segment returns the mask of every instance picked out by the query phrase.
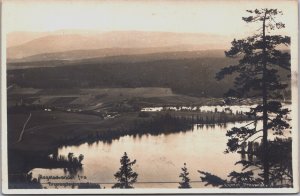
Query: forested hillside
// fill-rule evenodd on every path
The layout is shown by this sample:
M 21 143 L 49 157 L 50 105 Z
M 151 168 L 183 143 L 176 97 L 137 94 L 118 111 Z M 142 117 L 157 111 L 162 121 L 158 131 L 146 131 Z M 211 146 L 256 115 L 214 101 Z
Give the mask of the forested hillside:
M 231 84 L 232 80 L 228 80 L 220 82 L 215 79 L 215 73 L 222 67 L 234 63 L 234 60 L 225 58 L 194 58 L 196 59 L 164 60 L 147 62 L 129 63 L 103 63 L 81 64 L 70 66 L 48 67 L 43 67 L 26 69 L 12 70 L 8 70 L 8 85 L 15 84 L 22 87 L 47 88 L 80 88 L 103 87 L 170 87 L 174 92 L 209 97 L 221 97 Z
M 222 97 L 225 92 L 232 86 L 234 76 L 230 76 L 220 82 L 215 79 L 216 73 L 222 68 L 226 66 L 235 64 L 238 60 L 224 57 L 208 57 L 177 59 L 173 59 L 150 61 L 148 58 L 146 62 L 137 62 L 130 60 L 130 55 L 126 61 L 122 56 L 123 61 L 113 62 L 82 60 L 74 64 L 66 66 L 61 65 L 54 67 L 40 67 L 24 69 L 8 70 L 8 85 L 14 84 L 21 87 L 46 88 L 56 89 L 59 88 L 88 88 L 101 87 L 105 88 L 116 87 L 169 87 L 176 93 L 205 97 Z M 286 75 L 284 70 L 279 74 Z

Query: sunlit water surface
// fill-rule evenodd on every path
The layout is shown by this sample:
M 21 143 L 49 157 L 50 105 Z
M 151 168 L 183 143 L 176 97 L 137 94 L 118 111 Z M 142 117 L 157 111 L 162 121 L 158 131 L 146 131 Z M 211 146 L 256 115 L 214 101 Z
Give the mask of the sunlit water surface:
M 197 170 L 210 172 L 224 178 L 232 171 L 241 169 L 240 165 L 233 165 L 241 158 L 239 154 L 235 153 L 224 154 L 226 146 L 227 139 L 225 135 L 227 129 L 234 126 L 233 122 L 224 127 L 214 126 L 216 127 L 205 126 L 201 128 L 194 124 L 194 129 L 186 132 L 174 133 L 166 135 L 162 134 L 157 136 L 147 135 L 143 135 L 140 137 L 128 136 L 122 137 L 109 143 L 100 142 L 89 145 L 87 143 L 79 146 L 70 146 L 59 149 L 59 155 L 63 155 L 67 156 L 69 152 L 73 152 L 75 156 L 82 154 L 84 155 L 83 168 L 78 174 L 82 176 L 86 176 L 88 180 L 80 180 L 83 182 L 91 182 L 100 183 L 102 187 L 104 186 L 108 188 L 113 185 L 105 183 L 115 183 L 114 175 L 120 166 L 119 158 L 126 152 L 131 160 L 138 160 L 133 169 L 139 174 L 138 179 L 139 183 L 135 184 L 135 188 L 176 188 L 180 180 L 179 175 L 185 162 L 190 173 L 191 181 L 200 181 L 200 175 Z M 41 169 L 37 168 L 32 171 L 35 178 L 39 175 L 48 176 L 63 176 L 66 174 L 63 169 Z M 195 182 L 190 184 L 194 187 L 202 187 L 205 185 L 201 182 Z M 76 177 L 74 182 L 80 182 Z M 45 184 L 48 180 L 42 180 Z
M 101 142 L 97 142 L 90 145 L 86 143 L 78 146 L 71 146 L 60 148 L 57 154 L 67 156 L 71 151 L 76 157 L 80 154 L 84 154 L 83 167 L 76 176 L 86 176 L 86 180 L 77 177 L 71 182 L 87 182 L 100 183 L 102 187 L 110 188 L 116 181 L 114 175 L 118 170 L 120 166 L 120 159 L 126 151 L 131 160 L 137 159 L 137 161 L 133 168 L 138 174 L 138 182 L 133 186 L 136 188 L 177 188 L 180 180 L 179 176 L 181 171 L 181 167 L 186 163 L 191 181 L 191 187 L 196 188 L 205 187 L 204 183 L 200 181 L 200 174 L 198 170 L 209 172 L 225 179 L 231 171 L 241 171 L 242 166 L 234 164 L 241 159 L 241 155 L 237 153 L 231 153 L 225 154 L 226 144 L 228 139 L 225 135 L 227 130 L 235 126 L 239 127 L 248 123 L 247 122 L 237 123 L 227 123 L 226 126 L 213 126 L 206 125 L 202 126 L 194 125 L 192 129 L 185 132 L 158 135 L 126 136 L 114 140 L 110 143 Z M 38 177 L 38 175 L 49 176 L 64 176 L 69 174 L 62 169 L 43 169 L 37 168 L 32 170 L 33 177 Z M 249 111 L 249 106 L 231 108 L 233 112 L 240 111 Z M 66 180 L 52 180 L 52 182 L 66 182 Z M 209 112 L 215 109 L 206 108 Z M 47 183 L 47 180 L 42 180 L 42 183 Z M 219 111 L 225 108 L 218 108 Z M 43 184 L 46 188 L 48 184 Z

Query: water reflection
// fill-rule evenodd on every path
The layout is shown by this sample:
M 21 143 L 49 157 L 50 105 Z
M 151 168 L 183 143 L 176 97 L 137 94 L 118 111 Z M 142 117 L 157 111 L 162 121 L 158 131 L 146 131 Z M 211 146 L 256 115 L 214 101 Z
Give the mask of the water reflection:
M 84 154 L 83 167 L 80 174 L 87 177 L 87 181 L 95 183 L 105 184 L 108 189 L 115 181 L 113 174 L 119 169 L 119 159 L 125 151 L 129 154 L 131 158 L 137 160 L 134 170 L 139 174 L 138 183 L 134 187 L 141 188 L 177 188 L 179 180 L 178 176 L 183 163 L 187 163 L 193 188 L 201 187 L 205 186 L 200 181 L 198 170 L 202 170 L 214 173 L 223 178 L 227 178 L 228 173 L 234 170 L 240 171 L 241 166 L 234 163 L 240 160 L 240 155 L 235 153 L 225 154 L 223 153 L 226 148 L 227 139 L 225 135 L 227 129 L 232 127 L 241 125 L 241 123 L 229 123 L 226 125 L 202 125 L 196 124 L 190 130 L 169 134 L 158 134 L 154 135 L 148 134 L 129 136 L 125 136 L 118 139 L 113 139 L 110 143 L 104 142 L 86 143 L 79 146 L 72 146 L 64 147 L 58 150 L 58 154 L 66 156 L 70 152 L 74 152 L 75 155 Z M 53 170 L 45 169 L 34 169 L 32 171 L 34 176 L 43 175 L 64 175 L 63 169 L 57 169 Z M 154 183 L 156 182 L 170 182 L 168 183 Z
M 74 178 L 78 175 L 82 175 L 83 173 L 83 169 L 82 167 L 78 167 L 76 168 L 65 168 L 63 169 L 64 175 L 68 176 L 72 176 L 70 177 Z

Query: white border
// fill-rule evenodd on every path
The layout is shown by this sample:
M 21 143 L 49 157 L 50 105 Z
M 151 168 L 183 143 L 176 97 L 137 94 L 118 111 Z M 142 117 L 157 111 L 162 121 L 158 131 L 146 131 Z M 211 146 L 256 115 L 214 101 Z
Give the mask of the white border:
M 0 72 L 1 84 L 0 90 L 1 88 L 1 122 L 1 140 L 2 146 L 1 150 L 2 158 L 1 156 L 2 176 L 1 175 L 2 183 L 2 192 L 4 193 L 8 193 L 10 192 L 8 188 L 8 174 L 7 153 L 7 115 L 6 111 L 7 105 L 6 100 L 7 102 L 6 96 L 7 98 L 6 91 L 6 39 L 6 35 L 4 25 L 4 11 L 5 13 L 4 4 L 2 0 L 1 1 L 1 30 L 0 34 L 1 42 L 1 68 Z
M 298 194 L 299 192 L 299 156 L 298 158 L 299 152 L 299 140 L 298 142 L 299 134 L 299 121 L 298 123 L 299 115 L 299 96 L 298 98 L 299 92 L 298 93 L 299 77 L 299 36 L 299 1 L 297 1 L 297 20 L 298 18 L 296 25 L 298 31 L 296 32 L 291 33 L 291 70 L 292 76 L 291 80 L 292 102 L 292 109 L 291 113 L 292 119 L 292 160 L 293 178 L 293 182 L 294 188 Z
M 2 57 L 6 57 L 6 35 L 4 25 L 3 27 L 4 21 L 3 16 L 5 16 L 5 5 L 2 0 L 0 0 L 1 17 L 1 30 L 0 34 L 1 40 L 1 66 L 0 72 L 1 76 L 1 116 L 0 120 L 1 124 L 2 160 L 1 158 L 2 172 L 2 192 L 5 194 L 214 194 L 222 194 L 231 193 L 235 194 L 239 193 L 246 194 L 263 194 L 286 193 L 290 194 L 299 192 L 299 170 L 298 159 L 299 161 L 298 152 L 299 148 L 298 135 L 298 83 L 298 32 L 293 32 L 291 43 L 291 59 L 292 81 L 292 122 L 292 136 L 293 140 L 292 149 L 293 149 L 292 156 L 294 188 L 204 188 L 182 189 L 159 189 L 155 188 L 151 189 L 81 189 L 8 189 L 8 181 L 7 177 L 8 172 L 7 161 L 7 115 L 6 110 L 7 106 L 6 99 L 6 58 L 2 58 Z M 299 8 L 297 3 L 297 13 L 299 16 Z M 296 26 L 299 28 L 298 19 Z

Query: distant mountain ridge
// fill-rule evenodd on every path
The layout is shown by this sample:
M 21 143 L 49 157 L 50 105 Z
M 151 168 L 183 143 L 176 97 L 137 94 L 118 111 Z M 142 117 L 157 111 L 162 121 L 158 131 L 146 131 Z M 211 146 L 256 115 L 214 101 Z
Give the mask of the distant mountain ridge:
M 36 58 L 36 61 L 31 58 L 29 59 L 25 59 L 14 61 L 8 61 L 8 69 L 12 70 L 13 69 L 19 69 L 39 67 L 54 67 L 79 65 L 102 64 L 125 63 L 138 63 L 153 62 L 155 61 L 160 62 L 166 60 L 171 60 L 194 59 L 208 59 L 225 58 L 224 50 L 206 50 L 204 51 L 186 51 L 168 52 L 156 53 L 136 54 L 126 55 L 110 56 L 90 58 L 84 58 L 68 60 L 58 59 L 54 60 L 37 60 L 41 58 Z M 200 60 L 199 65 L 202 64 Z
M 168 59 L 176 57 L 177 56 L 183 58 L 205 57 L 214 56 L 220 57 L 224 56 L 223 50 L 195 50 L 199 47 L 192 48 L 191 46 L 171 46 L 173 47 L 149 48 L 107 48 L 103 49 L 81 50 L 75 50 L 63 52 L 51 53 L 47 53 L 39 54 L 18 59 L 8 59 L 8 62 L 25 62 L 48 61 L 52 61 L 61 60 L 68 61 L 83 60 L 102 59 L 110 57 L 114 57 L 117 59 L 122 57 L 133 56 L 129 58 L 141 58 L 141 55 L 147 59 L 153 57 L 153 59 L 157 59 L 159 55 Z
M 154 53 L 162 52 L 183 51 L 209 50 L 226 48 L 228 43 L 223 36 L 194 33 L 182 33 L 160 32 L 123 31 L 113 31 L 115 32 L 89 33 L 84 33 L 78 32 L 78 34 L 50 33 L 43 36 L 40 34 L 32 35 L 37 37 L 37 38 L 30 40 L 30 36 L 27 32 L 26 37 L 30 41 L 17 45 L 13 44 L 13 35 L 9 36 L 10 44 L 12 46 L 7 48 L 7 58 L 11 60 L 22 59 L 47 60 L 73 59 L 103 57 L 106 56 Z M 20 33 L 15 35 L 17 40 L 18 36 L 23 35 Z

